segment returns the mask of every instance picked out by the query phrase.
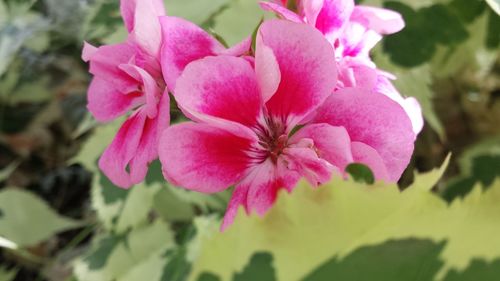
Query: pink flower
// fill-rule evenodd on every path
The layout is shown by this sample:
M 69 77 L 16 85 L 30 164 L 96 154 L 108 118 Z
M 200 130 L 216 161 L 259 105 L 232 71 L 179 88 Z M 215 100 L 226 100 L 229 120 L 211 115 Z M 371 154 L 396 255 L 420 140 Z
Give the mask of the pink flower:
M 175 85 L 177 79 L 184 69 L 186 65 L 195 60 L 203 58 L 207 56 L 226 55 L 240 56 L 250 51 L 251 37 L 247 38 L 240 43 L 229 49 L 227 49 L 218 41 L 198 26 L 188 21 L 176 17 L 166 16 L 160 18 L 162 30 L 162 36 L 164 40 L 161 51 L 161 63 L 163 70 L 163 75 L 169 89 L 175 93 Z
M 121 12 L 129 35 L 126 42 L 114 45 L 109 45 L 96 48 L 86 43 L 82 54 L 83 59 L 90 62 L 90 72 L 95 76 L 88 90 L 88 109 L 98 121 L 107 122 L 132 110 L 132 114 L 125 122 L 110 145 L 104 152 L 99 161 L 99 167 L 108 178 L 117 186 L 127 188 L 142 181 L 147 173 L 148 164 L 159 157 L 157 151 L 159 135 L 170 124 L 170 114 L 168 89 L 174 90 L 175 82 L 180 73 L 189 62 L 209 55 L 222 54 L 239 55 L 249 51 L 251 41 L 247 40 L 231 49 L 227 50 L 217 41 L 199 27 L 187 21 L 177 18 L 165 16 L 162 0 L 121 0 Z
M 164 15 L 163 0 L 122 0 L 120 8 L 125 25 L 129 34 L 126 42 L 118 44 L 102 46 L 97 48 L 85 43 L 82 58 L 90 63 L 90 71 L 94 76 L 88 91 L 88 109 L 98 121 L 105 122 L 112 120 L 132 110 L 132 113 L 121 127 L 111 144 L 107 147 L 99 160 L 99 166 L 102 171 L 115 185 L 126 188 L 143 180 L 147 172 L 148 164 L 158 157 L 157 148 L 159 135 L 170 123 L 169 104 L 169 96 L 162 78 L 159 59 L 161 42 L 161 35 L 158 17 Z
M 335 56 L 337 60 L 340 75 L 337 88 L 352 87 L 357 85 L 366 88 L 370 87 L 370 91 L 386 95 L 398 103 L 404 108 L 412 122 L 414 132 L 418 134 L 423 126 L 423 118 L 420 105 L 417 100 L 411 97 L 406 99 L 395 89 L 390 80 L 395 79 L 392 75 L 379 71 L 369 57 L 370 50 L 382 39 L 382 35 L 396 33 L 404 27 L 404 22 L 400 14 L 389 10 L 359 5 L 355 5 L 354 0 L 304 0 L 298 1 L 298 11 L 295 13 L 285 8 L 286 3 L 281 4 L 275 1 L 273 3 L 261 2 L 260 4 L 263 9 L 273 11 L 282 17 L 291 21 L 306 23 L 313 26 L 321 32 L 335 48 Z
M 382 94 L 397 102 L 404 109 L 411 121 L 414 133 L 417 134 L 422 130 L 424 124 L 422 112 L 419 102 L 415 98 L 411 97 L 404 98 L 393 85 L 391 81 L 395 79 L 394 76 L 386 72 L 378 70 L 373 63 L 368 63 L 362 59 L 349 57 L 346 57 L 338 62 L 339 74 L 337 88 L 338 89 L 353 87 L 363 88 L 367 92 L 372 92 L 376 94 Z
M 268 2 L 261 2 L 260 4 L 263 9 L 275 12 L 282 17 L 290 21 L 307 23 L 322 32 L 325 37 L 333 44 L 336 50 L 337 58 L 348 56 L 355 57 L 362 56 L 369 60 L 368 53 L 373 46 L 386 34 L 391 34 L 400 31 L 404 26 L 404 22 L 400 14 L 389 10 L 359 5 L 355 5 L 354 0 L 303 0 L 298 2 L 298 9 L 297 13 L 289 10 L 285 7 L 286 2 L 280 3 L 278 1 Z
M 174 184 L 193 190 L 206 193 L 219 192 L 235 184 L 235 189 L 224 218 L 222 229 L 231 224 L 239 206 L 244 206 L 246 211 L 263 215 L 273 205 L 278 190 L 282 188 L 291 191 L 300 178 L 305 177 L 313 186 L 329 180 L 333 172 L 342 173 L 350 162 L 360 162 L 369 165 L 379 179 L 396 182 L 408 163 L 412 153 L 415 136 L 412 130 L 410 121 L 401 107 L 396 103 L 383 95 L 365 94 L 361 88 L 342 89 L 332 94 L 337 81 L 337 72 L 333 49 L 320 32 L 306 25 L 280 20 L 272 20 L 262 23 L 257 35 L 255 61 L 224 55 L 208 57 L 189 63 L 177 81 L 175 96 L 179 106 L 193 121 L 171 126 L 161 136 L 159 152 L 165 178 Z

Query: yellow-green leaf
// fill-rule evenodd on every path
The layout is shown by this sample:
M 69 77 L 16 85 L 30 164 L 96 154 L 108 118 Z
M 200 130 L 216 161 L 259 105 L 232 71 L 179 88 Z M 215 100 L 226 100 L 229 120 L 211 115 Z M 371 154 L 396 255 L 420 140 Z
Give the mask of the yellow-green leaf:
M 190 280 L 195 280 L 201 273 L 212 273 L 224 280 L 230 280 L 235 272 L 240 272 L 256 252 L 270 252 L 273 256 L 273 262 L 278 280 L 299 280 L 333 257 L 343 259 L 358 248 L 375 245 L 394 239 L 404 239 L 415 238 L 433 241 L 437 244 L 445 242 L 439 258 L 444 262 L 435 277 L 436 280 L 444 278 L 446 273 L 452 269 L 460 271 L 465 269 L 474 258 L 490 261 L 500 256 L 500 203 L 500 180 L 483 194 L 479 186 L 466 199 L 453 202 L 450 207 L 442 198 L 429 191 L 443 172 L 443 168 L 423 176 L 418 176 L 415 184 L 401 193 L 395 184 L 376 183 L 373 187 L 349 181 L 334 179 L 328 184 L 316 189 L 303 182 L 290 194 L 282 193 L 269 213 L 263 219 L 256 216 L 247 217 L 241 209 L 233 225 L 225 233 L 220 233 L 215 229 L 205 231 L 200 237 L 200 253 L 193 267 L 193 271 Z
M 15 248 L 25 246 L 30 246 L 49 238 L 56 233 L 80 226 L 82 224 L 72 219 L 62 217 L 49 207 L 48 204 L 30 192 L 22 191 L 18 189 L 11 188 L 7 188 L 0 192 L 0 209 L 1 213 L 0 220 L 0 237 L 2 237 L 6 245 L 8 240 L 11 246 L 15 243 Z

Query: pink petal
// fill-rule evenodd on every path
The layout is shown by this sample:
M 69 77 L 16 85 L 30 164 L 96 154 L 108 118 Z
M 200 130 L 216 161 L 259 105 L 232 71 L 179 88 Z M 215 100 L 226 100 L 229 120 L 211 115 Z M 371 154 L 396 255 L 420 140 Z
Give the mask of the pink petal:
M 223 231 L 232 224 L 240 206 L 243 206 L 248 214 L 255 212 L 262 217 L 272 206 L 276 200 L 277 192 L 279 189 L 279 181 L 276 180 L 276 167 L 269 159 L 264 162 L 255 166 L 250 169 L 248 174 L 236 187 L 229 204 L 224 217 L 221 229 Z
M 216 57 L 207 57 L 194 62 L 188 65 L 177 81 L 176 95 L 176 99 L 180 107 L 190 112 L 197 112 L 241 123 L 249 127 L 254 126 L 261 112 L 262 104 L 262 100 L 254 71 L 248 62 L 242 58 L 227 56 L 218 56 Z
M 161 40 L 160 24 L 157 18 L 165 15 L 165 8 L 162 0 L 120 0 L 120 10 L 126 27 L 131 36 L 131 41 L 141 47 L 142 50 L 150 55 L 150 56 L 159 58 L 159 55 Z
M 405 24 L 402 16 L 398 13 L 390 10 L 360 5 L 357 5 L 352 13 L 351 20 L 358 22 L 364 25 L 365 27 L 383 35 L 388 34 L 392 34 L 398 32 L 404 28 Z
M 379 74 L 377 70 L 373 67 L 368 65 L 363 61 L 357 58 L 349 57 L 345 57 L 339 62 L 338 67 L 339 71 L 338 86 L 339 88 L 352 87 L 357 87 L 369 89 L 373 89 L 376 85 Z
M 284 19 L 294 22 L 299 23 L 303 23 L 303 20 L 295 13 L 289 10 L 284 6 L 280 3 L 274 3 L 261 1 L 259 4 L 262 9 L 266 11 L 274 12 L 280 16 Z
M 255 72 L 258 78 L 258 82 L 263 100 L 266 103 L 276 92 L 279 86 L 281 79 L 281 75 L 278 63 L 271 48 L 270 48 L 261 42 L 262 37 L 258 35 L 257 40 L 259 48 L 257 48 L 255 55 Z
M 334 42 L 342 32 L 345 25 L 348 21 L 354 8 L 354 0 L 324 0 L 322 8 L 317 17 L 315 24 L 316 28 L 318 29 L 329 38 L 330 42 Z
M 312 125 L 307 125 L 294 134 L 290 140 L 293 144 L 301 139 L 307 138 L 312 139 L 314 143 L 314 147 L 317 151 L 319 157 L 326 160 L 333 165 L 339 168 L 339 170 L 344 171 L 347 165 L 353 162 L 353 157 L 351 151 L 351 142 L 348 134 L 344 127 L 335 127 L 328 124 L 310 124 Z
M 209 193 L 222 191 L 240 180 L 251 163 L 246 151 L 251 148 L 253 141 L 236 136 L 228 132 L 209 125 L 188 122 L 172 126 L 163 132 L 160 142 L 159 153 L 165 178 L 173 184 L 195 191 Z
M 87 42 L 84 42 L 84 44 L 82 52 L 82 59 L 85 63 L 86 62 L 90 61 L 93 55 L 97 52 L 98 48 L 92 45 Z
M 247 196 L 248 192 L 249 186 L 248 184 L 241 184 L 236 186 L 232 194 L 232 196 L 226 210 L 221 227 L 221 231 L 225 231 L 230 225 L 232 225 L 240 207 L 246 207 Z M 246 212 L 249 213 L 248 210 L 245 209 Z
M 132 42 L 136 43 L 145 52 L 151 56 L 159 59 L 160 54 L 161 36 L 161 29 L 159 19 L 159 17 L 165 15 L 165 9 L 162 0 L 142 0 L 138 1 L 136 0 L 126 6 L 122 1 L 122 7 L 127 6 L 126 13 L 127 17 L 131 15 L 128 10 L 135 1 L 135 8 L 133 12 L 133 29 L 130 31 Z M 126 25 L 132 23 L 131 20 L 127 20 L 124 14 L 124 18 Z M 127 2 L 129 1 L 125 0 L 123 1 Z
M 279 188 L 278 183 L 276 180 L 276 168 L 273 162 L 269 158 L 266 161 L 254 167 L 251 171 L 239 185 L 248 185 L 248 190 L 246 206 L 249 213 L 255 211 L 258 215 L 263 216 L 272 206 L 276 199 L 277 192 Z
M 83 52 L 87 55 L 92 54 L 90 58 L 90 73 L 101 79 L 105 80 L 114 86 L 119 92 L 126 93 L 132 92 L 138 90 L 138 82 L 132 77 L 123 72 L 118 66 L 122 64 L 128 64 L 133 58 L 135 53 L 135 49 L 127 43 L 120 43 L 122 44 L 108 45 L 100 47 L 96 50 L 88 49 L 90 50 Z
M 377 151 L 373 148 L 361 142 L 352 142 L 351 147 L 352 145 L 352 153 L 354 158 L 354 162 L 363 164 L 368 166 L 372 170 L 374 177 L 378 180 L 391 181 L 390 176 L 385 165 L 383 160 Z
M 384 75 L 378 75 L 375 90 L 378 93 L 383 94 L 400 104 L 403 108 L 407 114 L 411 121 L 414 133 L 417 134 L 422 130 L 424 123 L 421 107 L 419 103 L 416 99 L 412 97 L 404 98 L 397 90 L 388 78 Z
M 237 56 L 241 56 L 245 54 L 249 53 L 252 43 L 252 37 L 250 36 L 245 39 L 239 43 L 228 49 L 222 50 L 218 53 L 222 55 Z
M 150 74 L 143 69 L 138 67 L 134 65 L 126 64 L 128 65 L 121 65 L 120 68 L 138 81 L 142 81 L 143 92 L 145 96 L 146 102 L 144 110 L 145 110 L 149 118 L 153 118 L 156 117 L 158 110 L 157 105 L 159 99 L 161 95 L 161 91 L 156 82 L 151 76 Z
M 95 77 L 90 84 L 87 97 L 88 101 L 87 108 L 98 121 L 103 122 L 111 121 L 117 117 L 122 115 L 135 106 L 140 100 L 140 94 L 138 93 L 124 94 L 116 90 L 113 85 L 97 77 Z
M 339 39 L 340 44 L 336 51 L 342 56 L 361 57 L 369 61 L 369 52 L 382 38 L 382 36 L 374 31 L 369 29 L 358 22 L 350 21 L 345 27 L 344 31 Z
M 158 109 L 157 110 L 158 114 L 153 118 L 147 118 L 140 141 L 136 153 L 129 163 L 130 173 L 132 182 L 141 182 L 145 177 L 147 173 L 147 167 L 149 163 L 158 158 L 158 150 L 159 140 L 162 132 L 168 128 L 170 124 L 170 104 L 169 95 L 166 90 L 162 95 L 157 105 Z
M 212 55 L 223 52 L 225 47 L 202 29 L 196 25 L 190 22 L 180 18 L 166 16 L 160 18 L 161 28 L 162 28 L 163 40 L 161 56 L 161 62 L 164 79 L 169 89 L 175 91 L 176 80 L 184 69 L 190 62 Z
M 313 121 L 315 123 L 327 123 L 334 126 L 341 126 L 345 127 L 352 141 L 362 142 L 370 146 L 376 150 L 382 158 L 389 173 L 389 179 L 392 181 L 397 181 L 408 164 L 412 154 L 416 136 L 412 129 L 412 125 L 410 120 L 402 107 L 384 95 L 363 92 L 363 89 L 353 88 L 346 88 L 333 93 L 318 110 L 316 116 Z
M 122 17 L 124 21 L 124 24 L 126 28 L 129 33 L 134 29 L 135 21 L 135 12 L 137 0 L 121 0 L 120 3 L 120 10 Z
M 285 149 L 280 157 L 285 160 L 287 169 L 297 173 L 304 178 L 313 186 L 324 183 L 330 180 L 333 170 L 333 166 L 325 160 L 320 158 L 314 148 L 314 143 L 312 139 L 304 138 L 295 143 L 290 145 Z
M 288 118 L 289 122 L 297 122 L 322 103 L 335 87 L 337 74 L 333 48 L 325 39 L 319 31 L 305 24 L 294 23 L 282 20 L 271 20 L 263 23 L 258 31 L 257 50 L 264 45 L 270 48 L 273 52 L 279 65 L 281 76 L 281 81 L 275 94 L 267 101 L 266 106 L 270 114 L 279 118 Z
M 303 0 L 299 2 L 299 10 L 301 11 L 301 15 L 305 17 L 307 23 L 311 25 L 312 26 L 316 26 L 316 21 L 319 14 L 324 4 L 325 0 Z
M 99 167 L 108 178 L 116 185 L 123 188 L 127 188 L 142 181 L 146 175 L 148 164 L 158 157 L 157 146 L 158 148 L 158 136 L 169 124 L 169 101 L 168 94 L 164 94 L 159 104 L 159 113 L 157 118 L 151 119 L 147 118 L 147 114 L 143 110 L 139 109 L 127 119 L 118 132 L 113 141 L 104 152 L 99 161 Z

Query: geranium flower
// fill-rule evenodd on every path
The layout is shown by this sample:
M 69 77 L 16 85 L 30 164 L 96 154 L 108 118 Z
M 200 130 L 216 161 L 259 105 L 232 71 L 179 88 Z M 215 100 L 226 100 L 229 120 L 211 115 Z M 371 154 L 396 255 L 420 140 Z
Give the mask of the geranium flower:
M 289 10 L 285 7 L 287 1 L 280 3 L 278 1 L 268 2 L 259 2 L 263 9 L 275 12 L 282 17 L 290 21 L 306 23 L 318 29 L 334 45 L 336 52 L 338 58 L 347 56 L 356 57 L 362 56 L 369 60 L 369 51 L 376 43 L 380 41 L 383 35 L 395 33 L 401 30 L 404 26 L 404 22 L 400 14 L 390 10 L 360 5 L 355 5 L 354 0 L 303 0 L 297 1 L 297 13 Z
M 421 108 L 417 100 L 413 97 L 405 98 L 398 92 L 391 82 L 395 77 L 385 72 L 378 70 L 368 55 L 370 51 L 381 39 L 383 35 L 395 33 L 401 30 L 405 24 L 400 14 L 389 10 L 355 4 L 353 0 L 302 0 L 297 2 L 297 13 L 286 8 L 287 1 L 260 2 L 261 7 L 266 10 L 275 12 L 283 18 L 295 22 L 307 23 L 320 31 L 334 47 L 340 73 L 337 88 L 341 88 L 349 86 L 361 85 L 365 88 L 370 87 L 371 91 L 385 95 L 397 102 L 404 108 L 412 122 L 414 132 L 418 134 L 423 126 L 423 118 Z
M 219 53 L 235 55 L 243 54 L 249 50 L 251 41 L 247 40 L 228 50 L 203 30 L 190 22 L 177 18 L 165 16 L 165 11 L 162 0 L 122 0 L 120 8 L 128 36 L 126 42 L 97 48 L 85 43 L 82 58 L 90 63 L 90 71 L 94 76 L 88 91 L 88 109 L 98 121 L 106 122 L 132 111 L 132 113 L 121 127 L 113 141 L 104 152 L 99 161 L 99 167 L 108 178 L 117 186 L 127 188 L 142 181 L 147 173 L 148 164 L 159 157 L 157 151 L 159 135 L 170 124 L 170 113 L 168 89 L 173 90 L 175 86 L 175 81 L 186 64 L 194 60 Z
M 126 42 L 96 48 L 85 42 L 82 58 L 90 63 L 90 71 L 94 76 L 88 91 L 88 109 L 98 121 L 108 122 L 132 110 L 131 114 L 121 127 L 114 139 L 101 156 L 98 163 L 101 170 L 115 185 L 126 188 L 143 180 L 147 172 L 147 167 L 149 163 L 158 157 L 157 148 L 159 133 L 168 126 L 170 121 L 169 104 L 169 97 L 161 73 L 160 62 L 161 32 L 158 17 L 164 15 L 165 11 L 161 0 L 122 0 L 120 6 L 122 15 L 128 34 Z
M 365 94 L 361 88 L 342 89 L 332 94 L 337 81 L 337 74 L 334 50 L 321 33 L 308 25 L 279 20 L 271 20 L 263 23 L 257 32 L 255 61 L 229 56 L 211 56 L 189 63 L 177 81 L 175 97 L 179 106 L 193 121 L 171 126 L 163 132 L 160 142 L 159 154 L 165 178 L 174 184 L 188 189 L 206 193 L 219 192 L 235 184 L 235 189 L 227 209 L 222 226 L 223 230 L 231 224 L 239 206 L 244 206 L 247 212 L 255 212 L 263 216 L 276 200 L 277 191 L 282 188 L 291 191 L 301 177 L 305 177 L 311 184 L 316 185 L 329 180 L 333 172 L 342 173 L 350 162 L 360 162 L 369 165 L 380 180 L 396 181 L 408 163 L 412 153 L 415 136 L 412 130 L 410 121 L 402 108 L 396 103 L 383 95 Z

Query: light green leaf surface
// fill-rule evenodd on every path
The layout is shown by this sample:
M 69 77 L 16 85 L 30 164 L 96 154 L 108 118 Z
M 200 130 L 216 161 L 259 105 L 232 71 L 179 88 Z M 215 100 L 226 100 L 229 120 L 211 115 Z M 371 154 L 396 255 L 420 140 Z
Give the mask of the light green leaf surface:
M 224 233 L 219 233 L 215 230 L 207 231 L 202 238 L 200 255 L 195 263 L 190 280 L 196 280 L 199 274 L 206 272 L 216 274 L 223 280 L 230 280 L 233 273 L 241 271 L 255 252 L 267 251 L 273 255 L 278 280 L 300 280 L 321 264 L 336 256 L 341 260 L 358 248 L 382 243 L 391 239 L 400 239 L 413 238 L 426 239 L 440 243 L 445 241 L 445 245 L 439 257 L 444 263 L 435 278 L 441 280 L 450 269 L 464 270 L 474 258 L 490 261 L 500 256 L 500 203 L 500 181 L 483 194 L 479 185 L 466 199 L 454 201 L 449 207 L 445 201 L 429 191 L 441 174 L 442 170 L 433 172 L 418 180 L 416 184 L 400 193 L 396 185 L 379 183 L 371 186 L 335 179 L 330 183 L 318 189 L 313 189 L 303 182 L 291 195 L 282 193 L 273 209 L 263 219 L 256 216 L 248 218 L 241 209 L 233 225 Z
M 262 9 L 258 5 L 258 1 L 248 0 L 232 0 L 228 8 L 223 11 L 214 19 L 215 23 L 213 30 L 219 35 L 231 46 L 252 35 L 252 32 L 259 23 L 262 17 L 265 15 Z
M 158 192 L 162 187 L 160 184 L 156 183 L 151 185 L 141 184 L 134 186 L 131 188 L 119 215 L 116 227 L 116 231 L 120 233 L 124 232 L 128 229 L 139 225 L 148 221 L 148 215 L 153 208 L 153 202 Z
M 105 177 L 98 169 L 97 162 L 104 149 L 110 144 L 124 120 L 122 117 L 110 123 L 96 127 L 84 144 L 80 151 L 70 162 L 80 164 L 90 171 L 94 173 L 91 186 L 91 199 L 92 207 L 96 212 L 98 219 L 102 222 L 103 226 L 109 229 L 113 227 L 114 221 L 122 208 L 128 191 L 119 188 L 115 186 L 110 182 Z
M 60 216 L 43 201 L 31 193 L 11 188 L 7 188 L 0 192 L 0 209 L 1 213 L 0 220 L 0 236 L 14 243 L 19 247 L 30 246 L 49 238 L 56 233 L 80 226 L 79 222 L 66 218 Z
M 167 263 L 165 252 L 174 246 L 174 241 L 173 234 L 168 225 L 160 220 L 156 220 L 153 224 L 135 228 L 131 232 L 124 236 L 111 236 L 102 238 L 95 246 L 93 250 L 85 256 L 76 260 L 74 264 L 75 272 L 78 280 L 84 281 L 88 280 L 91 281 L 98 280 L 102 281 L 111 280 L 161 280 L 159 279 L 134 279 L 137 275 L 146 274 L 143 276 L 156 277 L 162 276 L 163 269 L 161 265 Z
M 500 15 L 500 0 L 486 0 L 486 1 L 493 10 L 499 15 Z
M 207 21 L 211 16 L 219 11 L 225 7 L 231 4 L 231 0 L 165 0 L 165 5 L 168 15 L 174 16 L 181 17 L 188 20 L 200 25 Z

